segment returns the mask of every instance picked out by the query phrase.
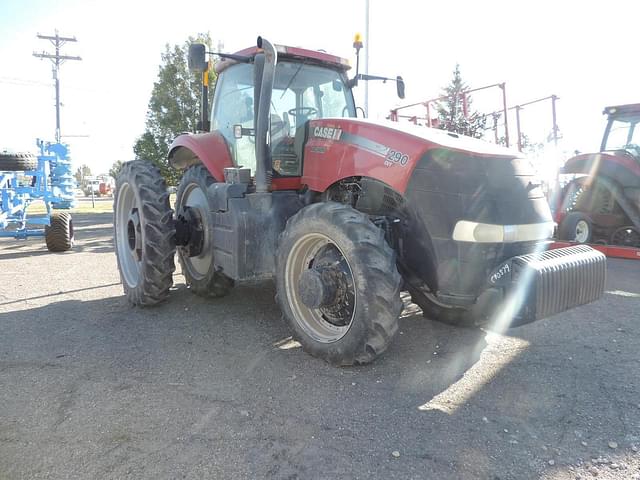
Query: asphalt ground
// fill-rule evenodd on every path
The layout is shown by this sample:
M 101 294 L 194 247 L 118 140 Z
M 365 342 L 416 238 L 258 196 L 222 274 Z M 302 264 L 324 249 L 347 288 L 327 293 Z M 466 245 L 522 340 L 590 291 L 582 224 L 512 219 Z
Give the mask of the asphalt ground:
M 418 308 L 409 303 L 400 321 L 400 331 L 385 355 L 369 366 L 337 369 L 304 353 L 290 338 L 274 300 L 273 284 L 235 288 L 230 296 L 216 300 L 201 299 L 188 292 L 178 271 L 169 301 L 157 308 L 142 309 L 130 307 L 123 296 L 113 251 L 111 213 L 75 215 L 77 247 L 64 254 L 47 253 L 43 239 L 0 240 L 0 479 L 184 478 L 389 479 L 511 479 L 640 478 L 640 261 L 609 260 L 607 292 L 600 301 L 502 334 L 454 328 L 423 318 Z

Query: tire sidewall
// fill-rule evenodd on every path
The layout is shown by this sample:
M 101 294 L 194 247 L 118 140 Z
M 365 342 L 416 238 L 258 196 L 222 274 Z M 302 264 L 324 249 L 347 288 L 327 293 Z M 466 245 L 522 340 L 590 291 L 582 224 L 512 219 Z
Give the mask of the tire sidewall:
M 62 252 L 70 250 L 73 246 L 75 240 L 72 216 L 67 212 L 58 212 L 51 215 L 50 220 L 50 225 L 45 227 L 45 242 L 50 252 Z
M 195 185 L 202 190 L 207 201 L 209 211 L 204 213 L 208 216 L 207 223 L 207 233 L 209 241 L 209 248 L 213 249 L 213 234 L 214 220 L 211 212 L 214 207 L 212 200 L 208 193 L 208 187 L 216 181 L 209 173 L 204 166 L 197 165 L 195 169 L 192 167 L 186 171 L 182 179 L 176 192 L 176 204 L 175 202 L 176 215 L 180 214 L 179 213 L 189 186 Z M 177 248 L 178 258 L 189 285 L 197 292 L 204 293 L 208 291 L 216 272 L 213 258 L 205 275 L 197 278 L 193 275 L 188 257 L 185 258 L 182 249 Z
M 576 228 L 581 221 L 585 222 L 588 228 L 588 234 L 586 240 L 579 243 L 588 243 L 592 240 L 593 234 L 593 225 L 591 219 L 585 214 L 581 212 L 571 212 L 566 215 L 562 222 L 559 230 L 561 234 L 560 233 L 561 240 L 576 241 Z
M 114 243 L 120 278 L 129 301 L 135 305 L 154 305 L 162 301 L 167 295 L 172 282 L 172 276 L 174 269 L 173 256 L 175 249 L 167 239 L 172 226 L 166 222 L 162 222 L 162 217 L 171 214 L 171 209 L 167 198 L 162 200 L 162 188 L 166 189 L 166 185 L 158 169 L 148 162 L 137 160 L 125 164 L 116 181 L 116 191 L 114 197 Z M 138 274 L 137 283 L 133 285 L 128 283 L 123 272 L 123 265 L 118 246 L 120 241 L 118 217 L 118 212 L 121 207 L 122 196 L 122 189 L 125 185 L 132 191 L 140 222 L 141 248 L 141 261 L 137 263 Z M 151 260 L 149 242 L 147 238 L 147 227 L 153 224 L 145 214 L 145 200 L 141 193 L 141 186 L 147 187 L 156 195 L 160 195 L 160 199 L 153 196 L 151 201 L 147 200 L 147 204 L 151 203 L 154 208 L 159 210 L 160 214 L 156 227 L 160 233 L 155 246 L 167 254 L 160 260 Z M 145 185 L 137 185 L 135 176 L 142 176 Z M 126 224 L 121 227 L 126 230 Z
M 136 291 L 141 287 L 144 281 L 141 263 L 138 266 L 138 281 L 135 285 L 131 285 L 127 280 L 122 267 L 122 262 L 118 245 L 120 241 L 119 229 L 127 229 L 126 225 L 119 227 L 117 211 L 118 213 L 120 207 L 121 201 L 122 190 L 125 185 L 132 191 L 134 198 L 140 221 L 141 231 L 142 255 L 144 258 L 146 245 L 145 238 L 145 220 L 138 188 L 131 182 L 129 176 L 125 176 L 121 174 L 116 178 L 116 195 L 114 201 L 114 239 L 116 256 L 118 264 L 121 281 L 126 293 L 136 295 Z M 127 168 L 126 164 L 123 168 Z
M 298 341 L 306 338 L 312 340 L 305 343 L 313 355 L 327 359 L 333 363 L 340 362 L 344 356 L 344 352 L 355 352 L 366 340 L 370 327 L 370 306 L 366 292 L 370 288 L 368 279 L 366 274 L 367 256 L 362 254 L 367 250 L 358 249 L 358 245 L 350 238 L 343 229 L 321 217 L 306 217 L 303 222 L 296 223 L 293 228 L 289 229 L 278 249 L 279 254 L 287 257 L 277 263 L 276 280 L 278 295 L 278 300 L 286 321 Z M 312 338 L 298 322 L 291 306 L 291 300 L 287 298 L 286 271 L 287 264 L 290 260 L 289 253 L 299 239 L 311 233 L 319 233 L 329 238 L 345 257 L 353 274 L 356 303 L 355 311 L 348 331 L 339 339 L 330 343 L 322 343 Z M 304 208 L 319 208 L 315 204 Z M 364 215 L 354 210 L 353 215 Z M 295 284 L 290 288 L 298 288 Z

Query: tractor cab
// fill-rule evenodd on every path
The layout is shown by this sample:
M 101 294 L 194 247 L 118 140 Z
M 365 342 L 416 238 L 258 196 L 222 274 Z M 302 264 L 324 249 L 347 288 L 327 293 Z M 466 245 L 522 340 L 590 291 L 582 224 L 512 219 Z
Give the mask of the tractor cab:
M 277 50 L 280 56 L 276 65 L 269 111 L 269 151 L 272 161 L 272 174 L 274 178 L 285 177 L 301 177 L 302 153 L 308 121 L 332 117 L 356 117 L 355 105 L 346 74 L 348 67 L 346 60 L 317 52 L 278 46 Z M 243 63 L 232 60 L 218 62 L 216 69 L 219 75 L 216 87 L 210 124 L 212 130 L 218 131 L 226 141 L 234 166 L 249 168 L 253 177 L 256 171 L 256 126 L 255 63 Z M 249 57 L 255 54 L 256 48 L 252 51 L 243 51 L 238 54 Z
M 608 120 L 601 146 L 601 152 L 610 151 L 622 151 L 634 157 L 640 161 L 640 121 L 640 104 L 627 105 L 608 107 L 603 112 L 608 115 Z
M 250 181 L 249 192 L 261 193 L 283 190 L 299 190 L 308 185 L 307 172 L 317 173 L 318 161 L 303 164 L 303 155 L 325 153 L 327 148 L 318 146 L 308 150 L 310 137 L 329 139 L 331 135 L 342 131 L 341 122 L 353 121 L 357 115 L 352 90 L 360 81 L 377 80 L 395 82 L 399 98 L 404 98 L 404 83 L 401 77 L 391 78 L 358 73 L 359 59 L 353 77 L 346 76 L 350 66 L 348 60 L 320 51 L 275 45 L 259 37 L 256 45 L 233 54 L 207 52 L 204 44 L 192 43 L 189 52 L 189 67 L 193 71 L 202 73 L 201 127 L 199 133 L 179 136 L 170 148 L 168 163 L 181 170 L 202 162 L 219 182 L 226 179 L 225 168 L 237 169 L 231 174 Z M 218 76 L 210 118 L 207 112 L 208 82 L 209 63 L 206 59 L 207 53 L 219 56 L 214 68 Z M 357 35 L 354 44 L 357 60 L 362 43 Z

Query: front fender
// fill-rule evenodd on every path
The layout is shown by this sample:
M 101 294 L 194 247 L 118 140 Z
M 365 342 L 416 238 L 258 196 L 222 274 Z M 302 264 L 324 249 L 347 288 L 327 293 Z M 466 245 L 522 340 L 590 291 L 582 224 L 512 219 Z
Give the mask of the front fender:
M 177 137 L 170 146 L 168 157 L 169 164 L 175 168 L 180 169 L 185 169 L 192 165 L 199 163 L 204 164 L 214 178 L 219 181 L 224 180 L 224 168 L 233 166 L 229 149 L 223 136 L 218 131 L 194 134 L 183 134 Z

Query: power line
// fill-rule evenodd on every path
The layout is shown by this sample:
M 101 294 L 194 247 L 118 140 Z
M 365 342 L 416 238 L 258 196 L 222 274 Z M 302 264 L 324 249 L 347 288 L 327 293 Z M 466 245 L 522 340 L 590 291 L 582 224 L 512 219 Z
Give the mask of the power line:
M 48 87 L 52 85 L 52 83 L 33 80 L 29 79 L 25 79 L 14 77 L 0 77 L 0 84 L 7 84 L 23 86 L 44 87 L 44 86 Z
M 61 140 L 60 125 L 60 99 L 59 70 L 61 64 L 68 60 L 81 60 L 81 57 L 75 56 L 61 55 L 60 52 L 61 48 L 68 42 L 77 42 L 76 37 L 62 37 L 59 35 L 57 30 L 55 30 L 55 36 L 37 34 L 37 37 L 42 40 L 49 40 L 55 48 L 55 54 L 48 53 L 44 51 L 40 53 L 33 52 L 34 57 L 43 59 L 46 58 L 51 60 L 53 65 L 52 69 L 53 77 L 55 82 L 56 102 L 56 128 L 55 139 L 58 144 Z

